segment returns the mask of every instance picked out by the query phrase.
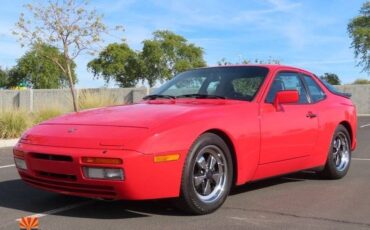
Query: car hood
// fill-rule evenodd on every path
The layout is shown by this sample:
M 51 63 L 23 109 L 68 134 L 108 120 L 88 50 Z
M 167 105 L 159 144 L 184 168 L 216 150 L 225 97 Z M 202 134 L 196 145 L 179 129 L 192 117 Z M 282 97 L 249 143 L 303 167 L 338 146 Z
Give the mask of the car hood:
M 171 119 L 182 115 L 191 112 L 207 109 L 216 105 L 226 104 L 224 101 L 211 100 L 207 102 L 203 100 L 193 101 L 189 100 L 185 101 L 175 103 L 170 101 L 150 101 L 137 104 L 121 106 L 116 106 L 98 109 L 88 110 L 76 113 L 69 114 L 52 119 L 41 124 L 46 125 L 56 125 L 60 124 L 67 125 L 80 125 L 103 126 L 137 127 L 140 128 L 151 128 L 156 126 Z
M 205 110 L 209 111 L 216 107 L 229 103 L 236 103 L 232 102 L 211 100 L 206 102 L 201 100 L 193 101 L 176 102 L 164 100 L 162 101 L 157 100 L 131 105 L 110 107 L 99 109 L 95 109 L 64 115 L 44 122 L 28 130 L 21 138 L 21 142 L 26 144 L 52 146 L 59 147 L 87 148 L 100 148 L 121 149 L 136 150 L 143 140 L 151 135 L 156 131 L 155 127 L 162 128 L 172 121 L 177 120 L 181 120 L 181 117 L 187 116 L 191 113 L 200 114 Z

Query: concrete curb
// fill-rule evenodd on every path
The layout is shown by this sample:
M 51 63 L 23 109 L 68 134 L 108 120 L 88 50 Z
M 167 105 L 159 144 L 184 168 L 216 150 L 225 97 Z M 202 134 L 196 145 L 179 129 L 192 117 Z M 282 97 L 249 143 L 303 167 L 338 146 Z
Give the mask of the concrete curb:
M 11 147 L 15 146 L 19 139 L 0 139 L 0 148 L 9 147 Z

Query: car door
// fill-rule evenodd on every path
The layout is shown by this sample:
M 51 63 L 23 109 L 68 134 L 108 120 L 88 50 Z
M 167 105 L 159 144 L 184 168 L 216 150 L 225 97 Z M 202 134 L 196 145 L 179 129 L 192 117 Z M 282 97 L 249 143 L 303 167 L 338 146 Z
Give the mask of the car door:
M 261 145 L 260 164 L 282 161 L 309 156 L 315 144 L 318 132 L 318 120 L 314 112 L 310 102 L 310 98 L 302 78 L 298 72 L 278 72 L 275 76 L 264 101 L 261 104 Z M 285 104 L 281 105 L 281 109 L 277 110 L 273 104 L 276 93 L 282 90 L 297 90 L 299 94 L 299 102 L 292 104 Z

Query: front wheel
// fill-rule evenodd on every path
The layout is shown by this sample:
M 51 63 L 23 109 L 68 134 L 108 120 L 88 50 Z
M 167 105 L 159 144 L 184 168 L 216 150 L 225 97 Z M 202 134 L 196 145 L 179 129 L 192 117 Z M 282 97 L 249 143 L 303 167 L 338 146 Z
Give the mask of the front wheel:
M 349 137 L 349 134 L 347 130 L 343 125 L 339 125 L 335 131 L 332 140 L 331 146 L 328 155 L 327 161 L 324 170 L 320 173 L 324 178 L 331 179 L 339 179 L 345 176 L 348 172 L 351 160 L 351 141 Z
M 233 176 L 232 160 L 230 151 L 226 143 L 218 135 L 211 133 L 205 133 L 197 139 L 191 148 L 188 155 L 184 166 L 181 185 L 181 194 L 178 203 L 181 209 L 192 214 L 205 214 L 213 212 L 223 204 L 230 190 Z

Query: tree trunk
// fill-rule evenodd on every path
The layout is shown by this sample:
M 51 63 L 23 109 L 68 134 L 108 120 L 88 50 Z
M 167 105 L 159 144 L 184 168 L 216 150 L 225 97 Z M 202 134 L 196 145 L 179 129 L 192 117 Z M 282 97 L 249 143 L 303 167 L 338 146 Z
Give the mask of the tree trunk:
M 71 68 L 71 62 L 68 54 L 69 50 L 65 40 L 63 40 L 64 56 L 65 61 L 66 65 L 66 70 L 69 82 L 70 90 L 71 90 L 73 105 L 75 113 L 76 112 L 78 112 L 78 99 L 75 94 L 75 91 L 73 79 Z
M 67 59 L 66 62 L 67 68 L 67 72 L 70 88 L 72 96 L 73 106 L 75 112 L 78 112 L 79 108 L 78 107 L 78 99 L 75 94 L 75 89 L 73 79 L 71 68 L 71 65 L 69 59 Z

